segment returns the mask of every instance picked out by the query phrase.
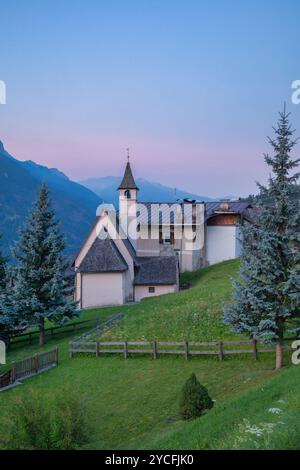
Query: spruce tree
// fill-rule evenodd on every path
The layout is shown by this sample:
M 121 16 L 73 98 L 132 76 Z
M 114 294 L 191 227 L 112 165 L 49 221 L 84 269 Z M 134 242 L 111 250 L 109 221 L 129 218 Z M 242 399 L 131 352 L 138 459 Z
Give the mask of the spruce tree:
M 6 339 L 6 334 L 10 327 L 10 318 L 7 314 L 5 310 L 6 284 L 6 259 L 2 254 L 1 249 L 0 251 L 0 339 Z M 1 240 L 1 235 L 0 237 L 0 242 Z
M 276 343 L 276 369 L 282 368 L 283 359 L 283 344 L 285 332 L 299 333 L 300 328 L 297 322 L 300 314 L 300 203 L 299 198 L 294 195 L 299 193 L 296 185 L 299 175 L 296 171 L 300 160 L 294 160 L 291 156 L 291 152 L 297 141 L 293 137 L 293 131 L 289 123 L 289 116 L 284 109 L 279 118 L 275 131 L 275 138 L 269 140 L 274 152 L 273 156 L 265 155 L 265 161 L 271 170 L 268 186 L 259 185 L 259 196 L 257 200 L 257 208 L 252 211 L 252 223 L 246 224 L 242 227 L 243 248 L 239 275 L 239 279 L 235 282 L 232 303 L 226 306 L 224 319 L 226 324 L 230 325 L 233 331 L 240 333 L 245 333 L 251 337 L 266 343 Z
M 14 250 L 14 254 L 18 263 L 16 280 L 14 281 L 12 308 L 17 313 L 18 319 L 25 324 L 38 326 L 40 333 L 39 342 L 42 346 L 45 341 L 45 319 L 61 324 L 65 322 L 70 318 L 78 315 L 76 304 L 72 298 L 73 288 L 67 285 L 65 278 L 65 273 L 67 266 L 63 253 L 65 246 L 65 241 L 59 230 L 59 225 L 49 199 L 49 193 L 46 185 L 42 184 L 36 201 L 26 223 L 21 230 L 20 238 Z
M 0 289 L 3 288 L 5 288 L 6 282 L 6 258 L 3 256 L 1 248 L 0 249 Z M 0 234 L 0 242 L 1 244 L 1 239 L 2 237 Z
M 213 402 L 209 395 L 207 390 L 204 386 L 200 384 L 194 372 L 186 382 L 182 390 L 180 401 L 180 409 L 179 409 L 182 419 L 187 420 L 193 419 L 201 416 L 204 412 L 213 407 Z

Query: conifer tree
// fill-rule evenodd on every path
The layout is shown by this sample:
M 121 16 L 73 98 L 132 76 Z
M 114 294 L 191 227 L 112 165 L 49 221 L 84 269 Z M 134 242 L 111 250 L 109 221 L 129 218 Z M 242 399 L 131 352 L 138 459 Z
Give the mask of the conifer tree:
M 195 374 L 193 372 L 186 382 L 182 390 L 180 401 L 180 409 L 179 409 L 182 419 L 187 420 L 193 419 L 199 417 L 206 411 L 213 407 L 213 402 L 209 395 L 207 390 L 198 380 Z
M 14 282 L 12 308 L 17 314 L 19 320 L 25 324 L 38 326 L 40 333 L 39 342 L 42 346 L 45 341 L 45 319 L 61 324 L 77 314 L 76 305 L 72 298 L 72 287 L 68 286 L 65 280 L 65 273 L 67 266 L 63 253 L 65 246 L 65 241 L 59 230 L 59 225 L 49 199 L 49 194 L 46 185 L 42 184 L 36 201 L 25 225 L 21 230 L 20 238 L 14 250 L 14 254 L 18 262 L 16 278 Z
M 300 314 L 300 204 L 299 197 L 294 196 L 299 193 L 296 184 L 300 174 L 296 172 L 300 160 L 294 160 L 291 156 L 291 152 L 297 141 L 293 137 L 293 133 L 289 121 L 289 116 L 284 109 L 280 116 L 275 132 L 275 138 L 269 140 L 274 152 L 273 156 L 265 155 L 265 161 L 272 171 L 267 186 L 258 184 L 260 190 L 256 209 L 252 211 L 252 224 L 245 224 L 242 228 L 243 246 L 239 278 L 234 284 L 233 302 L 225 307 L 225 323 L 231 326 L 232 330 L 239 333 L 246 333 L 251 337 L 266 343 L 272 342 L 276 344 L 276 369 L 281 368 L 283 361 L 283 347 L 284 333 L 289 332 L 298 333 L 300 329 L 297 320 Z
M 0 289 L 3 288 L 5 288 L 6 280 L 6 259 L 3 255 L 1 249 L 0 250 Z M 0 244 L 1 242 L 1 234 L 0 236 Z
M 0 339 L 5 339 L 5 335 L 10 326 L 10 317 L 6 313 L 4 310 L 6 290 L 6 260 L 2 253 L 0 249 Z M 1 240 L 1 235 L 0 237 L 0 242 Z

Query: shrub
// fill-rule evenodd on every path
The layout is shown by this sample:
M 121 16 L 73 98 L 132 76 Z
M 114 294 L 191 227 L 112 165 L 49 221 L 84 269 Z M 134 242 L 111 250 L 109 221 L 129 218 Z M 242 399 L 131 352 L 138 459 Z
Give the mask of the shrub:
M 213 402 L 209 395 L 207 390 L 197 379 L 196 375 L 193 373 L 190 377 L 186 382 L 182 390 L 180 402 L 180 414 L 183 420 L 188 420 L 193 419 L 201 416 L 204 412 L 213 407 Z
M 64 397 L 62 393 L 61 398 L 57 401 L 56 416 L 54 427 L 55 444 L 57 449 L 61 449 L 65 450 L 70 449 L 75 449 L 80 447 L 87 443 L 89 439 L 90 429 L 89 420 L 84 398 L 79 398 L 78 396 L 68 392 Z
M 9 420 L 7 420 L 7 434 L 3 444 L 6 449 L 58 450 L 64 450 L 77 449 L 88 442 L 89 429 L 87 412 L 83 400 L 78 398 L 74 393 L 64 389 L 61 393 L 57 394 L 50 399 L 43 395 L 39 395 L 37 391 L 31 390 L 24 396 L 16 398 L 14 405 L 14 409 L 10 411 Z

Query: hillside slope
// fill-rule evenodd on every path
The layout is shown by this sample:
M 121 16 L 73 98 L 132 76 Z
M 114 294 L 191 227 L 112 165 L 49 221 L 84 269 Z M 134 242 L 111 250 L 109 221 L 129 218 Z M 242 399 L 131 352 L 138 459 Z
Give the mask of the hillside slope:
M 255 402 L 256 393 L 268 385 L 269 378 L 275 376 L 279 378 L 286 373 L 274 373 L 274 355 L 265 354 L 256 362 L 251 355 L 226 357 L 222 362 L 216 357 L 196 357 L 186 360 L 182 357 L 161 357 L 155 361 L 149 357 L 131 357 L 125 361 L 122 355 L 109 356 L 97 358 L 93 355 L 77 356 L 71 360 L 68 351 L 70 335 L 64 338 L 54 338 L 48 341 L 44 351 L 58 345 L 60 358 L 58 367 L 24 382 L 22 386 L 10 390 L 0 395 L 0 438 L 7 428 L 1 423 L 8 421 L 14 401 L 26 395 L 31 387 L 42 396 L 45 403 L 58 393 L 66 394 L 75 389 L 87 405 L 87 411 L 92 429 L 90 441 L 86 447 L 90 449 L 201 448 L 231 445 L 233 440 L 221 441 L 220 436 L 228 433 L 228 424 L 235 432 L 239 423 L 249 416 L 247 409 L 253 414 L 256 407 L 265 410 L 267 406 L 277 407 L 276 397 L 277 381 L 274 386 L 274 394 L 269 401 Z M 146 300 L 140 304 L 85 311 L 82 318 L 100 317 L 105 318 L 115 312 L 125 313 L 125 322 L 114 331 L 107 333 L 107 338 L 117 337 L 135 339 L 155 337 L 163 339 L 180 339 L 184 337 L 202 339 L 234 337 L 222 323 L 222 302 L 229 297 L 231 292 L 231 276 L 236 277 L 238 261 L 230 261 L 187 275 L 193 286 L 190 290 Z M 212 397 L 216 401 L 214 409 L 205 416 L 192 423 L 181 422 L 178 413 L 178 403 L 182 385 L 193 371 L 208 389 Z M 37 344 L 12 347 L 8 354 L 8 361 L 26 357 L 40 350 Z M 292 394 L 297 384 L 291 379 L 289 386 Z M 295 400 L 291 405 L 291 412 L 297 413 Z M 193 436 L 193 433 L 203 421 L 203 428 Z M 285 391 L 278 388 L 278 401 Z M 246 395 L 252 388 L 254 393 Z
M 300 424 L 299 419 L 300 399 L 299 395 L 300 379 L 299 368 L 293 366 L 278 373 L 263 385 L 257 386 L 250 390 L 243 393 L 239 396 L 229 399 L 217 406 L 204 416 L 191 422 L 183 423 L 175 430 L 160 436 L 149 443 L 149 449 L 174 449 L 182 450 L 186 449 L 205 450 L 299 450 L 300 434 Z
M 64 174 L 55 169 L 51 169 L 31 162 L 21 162 L 12 157 L 4 148 L 0 141 L 0 231 L 3 235 L 2 241 L 5 253 L 9 253 L 9 248 L 17 238 L 18 229 L 24 222 L 36 196 L 41 182 L 46 182 L 49 188 L 54 207 L 62 224 L 62 230 L 66 237 L 68 245 L 67 252 L 74 253 L 78 248 L 94 219 L 97 207 L 101 201 L 99 197 L 86 188 L 69 180 Z
M 131 306 L 122 306 L 122 311 L 127 313 L 124 322 L 115 330 L 109 331 L 105 337 L 111 339 L 138 340 L 170 340 L 179 341 L 194 340 L 213 341 L 223 339 L 230 339 L 235 337 L 222 322 L 223 308 L 224 301 L 229 300 L 231 292 L 231 276 L 236 277 L 239 265 L 239 260 L 231 260 L 195 272 L 182 274 L 182 280 L 188 281 L 192 284 L 191 288 L 174 294 L 144 299 L 141 303 Z M 121 309 L 115 308 L 116 312 Z

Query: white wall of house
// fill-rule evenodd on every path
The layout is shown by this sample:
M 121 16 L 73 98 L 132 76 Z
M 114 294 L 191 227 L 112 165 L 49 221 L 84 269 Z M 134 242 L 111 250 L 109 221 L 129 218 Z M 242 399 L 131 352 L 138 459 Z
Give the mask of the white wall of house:
M 239 256 L 239 251 L 237 248 L 237 231 L 236 226 L 206 226 L 206 260 L 208 264 L 215 264 L 226 260 L 233 259 Z
M 138 302 L 143 298 L 157 296 L 170 293 L 173 293 L 177 291 L 177 286 L 175 285 L 161 285 L 157 286 L 153 285 L 148 285 L 150 286 L 135 286 L 135 301 Z M 149 293 L 149 287 L 153 287 L 155 288 L 155 292 L 153 293 Z
M 81 273 L 82 278 L 81 283 L 82 289 L 81 294 L 82 304 L 82 308 L 98 307 L 112 305 L 120 305 L 124 303 L 123 278 L 123 273 Z
M 133 288 L 134 270 L 134 266 L 132 257 L 128 251 L 122 239 L 115 237 L 115 230 L 109 217 L 104 215 L 98 218 L 87 239 L 81 249 L 75 261 L 75 269 L 79 267 L 82 261 L 88 252 L 93 243 L 100 232 L 103 226 L 107 228 L 108 232 L 111 236 L 115 243 L 118 249 L 125 260 L 128 266 L 128 270 L 124 273 L 124 277 L 123 281 L 124 285 L 124 300 L 125 302 L 133 300 Z M 78 273 L 76 283 L 76 299 L 79 300 L 80 296 L 77 292 L 80 291 L 80 275 Z

